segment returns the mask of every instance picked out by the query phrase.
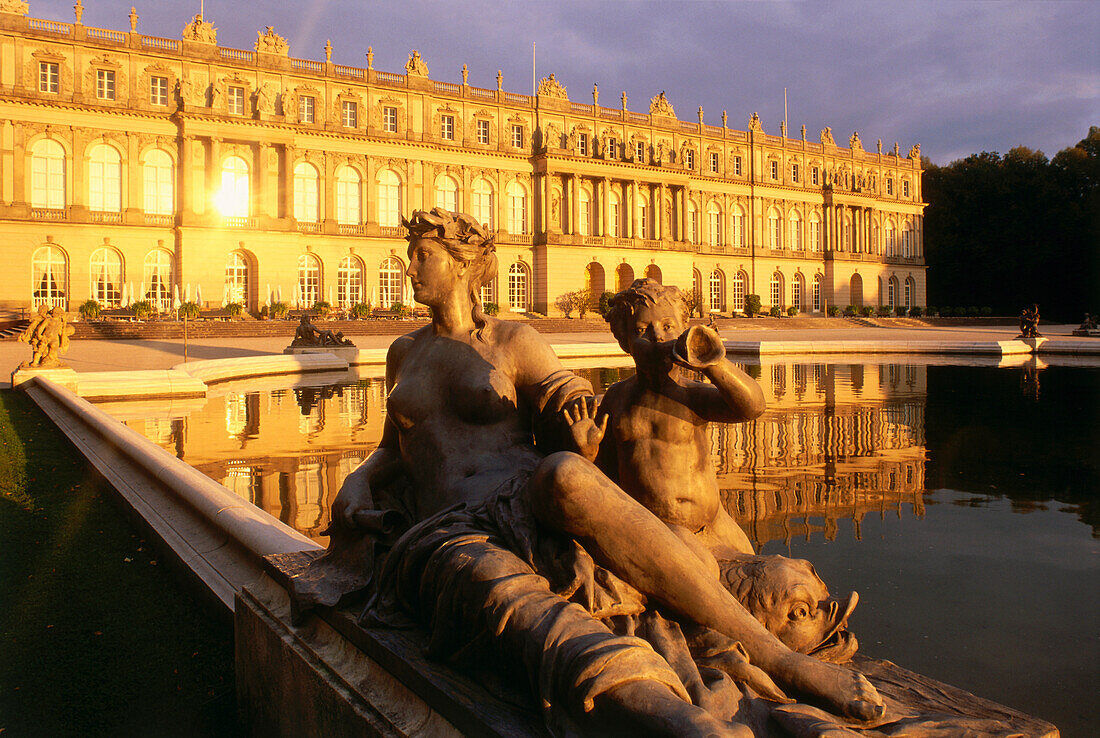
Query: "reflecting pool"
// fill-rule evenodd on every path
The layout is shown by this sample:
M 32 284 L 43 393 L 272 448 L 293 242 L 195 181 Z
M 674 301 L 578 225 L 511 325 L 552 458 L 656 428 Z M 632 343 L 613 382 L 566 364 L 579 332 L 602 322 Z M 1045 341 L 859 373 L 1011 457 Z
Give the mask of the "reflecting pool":
M 755 422 L 711 428 L 712 453 L 725 505 L 761 551 L 809 558 L 834 593 L 858 590 L 862 598 L 851 623 L 864 651 L 1055 722 L 1066 736 L 1088 735 L 1100 719 L 1095 697 L 1100 671 L 1100 366 L 1049 365 L 1032 360 L 1019 366 L 949 365 L 892 357 L 859 363 L 782 360 L 746 364 L 745 369 L 763 385 L 769 410 Z M 214 386 L 212 398 L 173 405 L 120 403 L 105 407 L 126 423 L 237 494 L 321 543 L 330 505 L 343 480 L 377 445 L 385 415 L 386 388 L 378 377 L 326 384 L 304 377 L 293 387 L 260 387 L 255 383 Z M 599 390 L 633 372 L 633 367 L 575 368 Z

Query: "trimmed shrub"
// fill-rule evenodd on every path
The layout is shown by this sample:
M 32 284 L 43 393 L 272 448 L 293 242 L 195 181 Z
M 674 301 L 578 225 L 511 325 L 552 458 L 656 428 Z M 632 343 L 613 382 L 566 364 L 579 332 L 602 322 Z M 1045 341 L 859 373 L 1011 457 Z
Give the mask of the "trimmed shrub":
M 761 307 L 761 299 L 759 295 L 753 294 L 748 294 L 745 299 L 745 312 L 750 318 L 760 313 Z
M 918 306 L 914 306 L 909 309 L 909 317 L 917 318 L 922 316 L 922 308 Z
M 239 303 L 234 302 L 226 304 L 225 308 L 229 315 L 234 318 L 239 317 L 243 314 L 243 306 Z
M 787 309 L 787 315 L 790 317 L 794 317 L 798 315 L 799 311 L 796 306 L 792 306 Z
M 992 308 L 988 306 L 983 306 L 980 311 L 980 314 L 987 317 L 992 315 Z
M 283 319 L 288 315 L 290 307 L 288 303 L 276 301 L 269 306 L 268 313 L 269 317 L 273 319 Z
M 180 317 L 185 320 L 196 320 L 200 315 L 200 309 L 197 303 L 191 301 L 180 304 L 179 312 Z M 135 303 L 133 307 L 135 311 L 137 315 L 137 303 Z
M 321 318 L 327 317 L 332 312 L 332 306 L 328 301 L 322 300 L 317 300 L 312 307 L 312 311 Z
M 854 305 L 848 304 L 844 309 L 844 315 L 847 317 L 855 317 L 857 314 L 857 309 Z
M 868 318 L 872 317 L 875 311 L 873 306 L 864 306 L 860 308 L 860 312 L 861 316 Z
M 939 317 L 950 317 L 953 313 L 953 307 L 945 306 L 938 309 L 937 313 Z
M 401 319 L 408 317 L 411 311 L 401 302 L 395 302 L 391 305 L 390 309 L 394 314 L 396 318 Z
M 137 319 L 142 320 L 149 318 L 155 311 L 153 304 L 147 300 L 141 300 L 133 303 L 131 307 Z
M 880 317 L 890 317 L 892 313 L 892 309 L 887 305 L 877 307 L 876 313 Z
M 769 316 L 777 318 L 782 316 L 782 310 L 780 306 L 772 306 L 769 311 Z
M 91 298 L 80 305 L 78 310 L 81 317 L 85 320 L 93 320 L 99 317 L 103 307 L 96 301 Z
M 927 306 L 923 311 L 926 316 L 931 317 L 937 315 L 937 308 L 933 306 Z
M 599 301 L 598 311 L 601 316 L 605 316 L 610 309 L 609 301 L 614 294 L 610 291 L 606 291 L 601 294 Z M 689 304 L 689 316 L 690 314 L 690 306 Z
M 488 302 L 483 304 L 483 312 L 487 315 L 491 316 L 495 316 L 499 314 L 500 310 L 499 305 L 493 302 Z
M 349 316 L 354 319 L 365 319 L 370 317 L 371 311 L 371 307 L 370 303 L 358 303 L 349 308 Z
M 966 310 L 966 315 L 969 317 L 977 317 L 980 313 L 978 306 L 969 306 Z
M 837 317 L 841 315 L 841 310 L 839 306 L 833 305 L 829 305 L 827 311 L 828 317 Z

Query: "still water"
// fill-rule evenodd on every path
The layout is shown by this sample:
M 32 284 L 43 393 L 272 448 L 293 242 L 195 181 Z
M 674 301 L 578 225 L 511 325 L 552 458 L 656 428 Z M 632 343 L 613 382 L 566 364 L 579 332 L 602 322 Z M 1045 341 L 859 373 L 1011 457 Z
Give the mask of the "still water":
M 883 658 L 1054 722 L 1068 736 L 1094 734 L 1100 715 L 1096 702 L 1100 663 L 1100 367 L 1024 365 L 1014 367 L 938 365 L 934 363 L 807 363 L 766 360 L 744 366 L 764 387 L 769 410 L 755 422 L 711 428 L 712 453 L 725 505 L 761 551 L 811 559 L 833 593 L 858 590 L 862 599 L 850 623 L 866 654 Z M 140 432 L 257 506 L 323 544 L 330 505 L 344 478 L 378 443 L 385 414 L 385 389 L 379 378 L 337 384 L 264 389 L 254 383 L 214 388 L 221 395 L 171 406 L 120 404 L 107 408 Z M 632 373 L 632 368 L 575 369 L 600 390 Z

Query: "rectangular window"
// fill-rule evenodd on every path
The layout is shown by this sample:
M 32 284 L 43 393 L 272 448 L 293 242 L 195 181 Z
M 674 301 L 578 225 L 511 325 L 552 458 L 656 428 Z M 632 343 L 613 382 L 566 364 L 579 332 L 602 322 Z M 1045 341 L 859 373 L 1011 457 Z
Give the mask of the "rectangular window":
M 720 158 L 718 152 L 712 152 L 710 155 L 710 172 L 716 174 L 719 172 L 719 168 Z
M 346 128 L 358 128 L 358 109 L 356 101 L 342 101 L 342 123 Z
M 909 197 L 909 182 L 906 180 L 902 180 L 902 197 Z
M 454 117 L 449 115 L 443 115 L 441 118 L 441 130 L 440 135 L 442 139 L 449 140 L 454 140 Z
M 304 123 L 315 123 L 315 97 L 303 95 L 299 97 L 299 122 Z
M 636 146 L 636 161 L 639 163 L 645 163 L 646 155 L 646 146 L 644 142 L 638 142 Z
M 115 100 L 115 72 L 112 70 L 97 70 L 97 98 L 103 100 Z
M 168 102 L 168 78 L 161 76 L 150 76 L 150 102 L 155 105 L 167 106 Z
M 387 106 L 383 108 L 383 131 L 390 133 L 396 133 L 398 129 L 397 120 L 397 108 L 392 106 Z
M 774 160 L 770 162 L 770 175 L 772 180 L 778 180 L 778 162 Z
M 39 67 L 40 76 L 39 85 L 40 92 L 51 93 L 59 93 L 59 63 L 40 62 Z
M 227 110 L 229 114 L 238 115 L 243 115 L 245 111 L 245 91 L 243 87 L 230 86 L 227 90 Z
M 588 156 L 588 134 L 584 133 L 580 133 L 578 137 L 578 151 L 579 155 L 584 156 Z
M 693 170 L 695 167 L 694 154 L 694 150 L 686 150 L 685 153 L 685 162 L 686 168 Z
M 819 171 L 817 167 L 813 167 L 811 170 L 811 184 L 815 186 L 819 185 Z
M 792 165 L 791 175 L 792 177 L 792 182 L 797 183 L 799 180 L 799 165 L 796 163 Z
M 734 176 L 742 176 L 742 169 L 741 156 L 733 157 L 733 172 Z
M 511 129 L 512 135 L 512 146 L 516 148 L 523 148 L 524 142 L 524 134 L 522 125 L 513 124 Z
M 887 178 L 886 183 L 886 194 L 893 196 L 893 182 L 892 178 Z
M 479 144 L 487 145 L 490 141 L 490 126 L 489 121 L 483 120 L 477 120 L 477 140 Z
M 606 157 L 613 159 L 617 157 L 617 140 L 614 138 L 608 138 L 606 148 Z

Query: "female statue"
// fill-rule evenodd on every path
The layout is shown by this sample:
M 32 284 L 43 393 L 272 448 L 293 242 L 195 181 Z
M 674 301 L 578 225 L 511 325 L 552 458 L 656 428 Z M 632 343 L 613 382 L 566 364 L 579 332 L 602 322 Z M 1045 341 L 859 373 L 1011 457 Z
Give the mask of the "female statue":
M 525 323 L 495 320 L 482 312 L 478 291 L 497 273 L 496 250 L 488 233 L 470 217 L 437 209 L 416 212 L 408 222 L 409 276 L 416 301 L 431 307 L 432 323 L 393 342 L 386 359 L 387 415 L 380 446 L 346 481 L 333 506 L 333 533 L 371 526 L 379 510 L 396 509 L 416 523 L 393 544 L 375 584 L 366 618 L 393 625 L 412 619 L 429 629 L 431 655 L 453 661 L 495 661 L 495 669 L 527 675 L 553 729 L 563 732 L 602 733 L 634 730 L 657 735 L 745 735 L 749 729 L 727 721 L 731 712 L 709 709 L 717 672 L 704 684 L 693 664 L 689 675 L 671 642 L 684 639 L 679 626 L 723 638 L 730 654 L 739 640 L 752 663 L 783 686 L 849 716 L 866 719 L 882 714 L 881 702 L 873 687 L 857 673 L 789 650 L 749 613 L 668 527 L 609 480 L 593 463 L 573 452 L 562 415 L 592 401 L 591 385 L 564 369 L 546 342 Z M 715 656 L 718 671 L 746 668 Z

